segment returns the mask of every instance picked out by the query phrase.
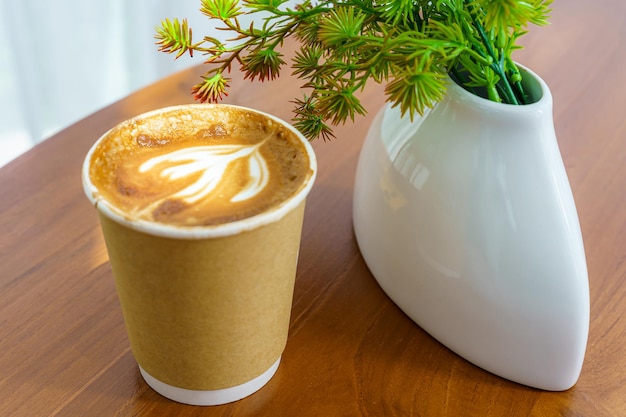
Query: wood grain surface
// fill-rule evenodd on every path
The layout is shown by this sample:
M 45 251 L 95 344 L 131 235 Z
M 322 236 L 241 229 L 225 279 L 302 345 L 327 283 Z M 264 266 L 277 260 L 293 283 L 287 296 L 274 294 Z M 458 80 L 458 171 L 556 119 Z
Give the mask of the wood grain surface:
M 507 381 L 482 370 L 455 355 L 414 324 L 386 297 L 368 270 L 356 246 L 351 223 L 352 188 L 359 149 L 370 122 L 383 102 L 382 86 L 373 86 L 361 95 L 370 114 L 336 130 L 335 141 L 313 143 L 319 158 L 319 178 L 308 200 L 288 344 L 276 376 L 255 395 L 229 405 L 197 408 L 176 403 L 159 396 L 142 381 L 129 346 L 95 210 L 83 195 L 80 174 L 83 157 L 95 140 L 116 123 L 148 110 L 192 101 L 189 91 L 204 69 L 197 67 L 169 77 L 122 100 L 69 127 L 0 170 L 0 416 L 179 416 L 508 416 L 626 416 L 626 137 L 625 26 L 626 3 L 619 0 L 596 2 L 571 0 L 555 2 L 551 26 L 531 29 L 515 58 L 542 76 L 552 88 L 557 135 L 577 205 L 586 249 L 591 296 L 591 320 L 587 354 L 579 382 L 567 392 L 543 392 Z M 286 72 L 280 80 L 262 84 L 243 82 L 240 74 L 234 74 L 233 90 L 225 102 L 254 107 L 290 120 L 293 97 L 299 94 L 299 83 Z

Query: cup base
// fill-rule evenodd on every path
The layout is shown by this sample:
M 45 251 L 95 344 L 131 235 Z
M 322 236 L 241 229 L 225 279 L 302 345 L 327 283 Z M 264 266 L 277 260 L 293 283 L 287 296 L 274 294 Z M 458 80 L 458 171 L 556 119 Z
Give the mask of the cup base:
M 257 377 L 247 382 L 237 386 L 216 390 L 191 390 L 173 386 L 162 382 L 152 376 L 139 366 L 140 371 L 142 376 L 148 385 L 158 393 L 167 398 L 180 403 L 202 406 L 217 405 L 233 402 L 246 397 L 254 393 L 264 386 L 273 376 L 277 370 L 280 362 L 280 356 L 277 361 L 266 371 Z

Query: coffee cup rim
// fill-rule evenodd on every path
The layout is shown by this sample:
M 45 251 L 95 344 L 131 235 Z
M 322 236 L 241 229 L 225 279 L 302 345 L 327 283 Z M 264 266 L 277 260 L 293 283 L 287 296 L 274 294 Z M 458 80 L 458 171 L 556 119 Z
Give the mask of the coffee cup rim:
M 243 106 L 222 103 L 204 104 L 195 103 L 164 107 L 140 114 L 132 119 L 141 119 L 182 109 L 187 109 L 197 107 L 222 107 L 251 112 L 271 119 L 287 128 L 300 140 L 309 160 L 309 173 L 298 190 L 292 195 L 277 205 L 261 213 L 231 222 L 212 225 L 197 225 L 189 226 L 175 225 L 141 219 L 131 219 L 121 210 L 117 208 L 103 197 L 91 180 L 89 173 L 92 156 L 98 146 L 118 125 L 110 129 L 98 138 L 87 153 L 82 166 L 82 181 L 85 194 L 98 211 L 112 220 L 131 229 L 148 234 L 167 238 L 190 239 L 201 239 L 223 237 L 234 235 L 253 230 L 278 221 L 302 204 L 311 190 L 317 176 L 317 161 L 313 148 L 305 136 L 289 123 L 271 114 L 255 109 Z

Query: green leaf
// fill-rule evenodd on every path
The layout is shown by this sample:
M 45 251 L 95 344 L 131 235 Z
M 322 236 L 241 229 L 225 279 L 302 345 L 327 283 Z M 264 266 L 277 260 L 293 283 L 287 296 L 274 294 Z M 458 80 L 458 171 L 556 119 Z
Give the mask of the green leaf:
M 218 19 L 223 21 L 234 18 L 242 14 L 238 0 L 201 0 L 201 6 L 200 11 L 205 15 L 210 18 Z
M 293 61 L 292 69 L 294 69 L 293 74 L 301 78 L 305 78 L 315 73 L 319 68 L 324 52 L 320 45 L 313 45 L 308 47 L 302 47 L 297 51 Z
M 393 107 L 400 106 L 402 116 L 408 113 L 411 118 L 417 113 L 423 115 L 426 109 L 442 99 L 446 90 L 445 88 L 444 75 L 433 72 L 423 72 L 425 73 L 406 74 L 398 76 L 386 86 L 385 91 L 389 99 L 393 103 Z
M 360 35 L 365 17 L 359 9 L 347 7 L 339 7 L 334 9 L 320 21 L 318 35 L 320 40 L 328 47 L 340 47 L 346 43 L 352 41 Z
M 363 115 L 367 112 L 355 95 L 353 89 L 342 87 L 335 89 L 326 89 L 316 91 L 318 99 L 318 104 L 319 112 L 327 119 L 331 120 L 331 123 L 336 125 L 344 123 L 349 119 L 353 122 L 357 114 Z
M 287 2 L 289 0 L 243 0 L 243 2 L 247 8 L 251 9 L 264 10 L 274 11 L 278 9 L 281 5 Z
M 177 52 L 176 58 L 178 58 L 188 51 L 191 57 L 193 56 L 192 31 L 188 26 L 186 19 L 183 19 L 182 23 L 177 19 L 172 20 L 166 19 L 161 22 L 161 26 L 156 28 L 156 33 L 155 37 L 158 41 L 156 45 L 160 45 L 159 51 L 169 53 Z
M 531 23 L 538 25 L 545 25 L 550 11 L 549 6 L 553 0 L 480 0 L 485 14 L 484 22 L 486 31 L 494 30 L 496 34 L 505 33 L 509 33 L 510 29 L 522 28 Z
M 273 48 L 261 48 L 253 52 L 242 58 L 242 69 L 245 74 L 244 78 L 253 80 L 258 77 L 261 82 L 267 79 L 272 80 L 279 76 L 280 68 L 285 63 L 282 58 L 282 54 L 278 52 Z
M 376 3 L 377 10 L 379 10 L 382 19 L 384 19 L 389 25 L 397 25 L 401 23 L 408 24 L 415 22 L 421 22 L 424 20 L 420 14 L 420 7 L 416 7 L 415 0 L 392 0 L 388 1 L 382 1 Z
M 229 85 L 230 79 L 223 76 L 222 72 L 218 71 L 212 77 L 208 74 L 202 77 L 203 81 L 192 88 L 192 92 L 195 99 L 201 102 L 218 102 L 222 100 L 223 96 L 227 96 L 227 89 Z
M 310 140 L 320 137 L 325 141 L 334 138 L 331 128 L 325 122 L 325 118 L 322 116 L 317 107 L 316 100 L 312 97 L 306 97 L 305 95 L 304 99 L 297 99 L 293 102 L 297 105 L 294 111 L 294 126 L 306 137 Z

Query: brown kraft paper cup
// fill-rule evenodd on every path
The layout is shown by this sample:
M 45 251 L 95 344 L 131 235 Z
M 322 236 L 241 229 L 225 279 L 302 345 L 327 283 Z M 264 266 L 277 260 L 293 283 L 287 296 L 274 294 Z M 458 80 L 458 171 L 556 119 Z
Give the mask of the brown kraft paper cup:
M 88 154 L 83 169 L 83 181 L 86 194 L 96 205 L 133 354 L 147 383 L 160 394 L 179 402 L 198 405 L 215 405 L 238 400 L 260 389 L 275 373 L 286 345 L 306 195 L 312 187 L 316 171 L 315 157 L 308 141 L 289 125 L 290 130 L 299 138 L 310 162 L 310 171 L 300 190 L 278 206 L 255 216 L 217 226 L 177 227 L 130 219 L 102 199 L 89 177 L 90 160 L 97 143 Z M 285 122 L 257 111 L 241 108 L 270 118 L 274 121 L 288 126 Z M 154 117 L 163 109 L 139 117 Z

